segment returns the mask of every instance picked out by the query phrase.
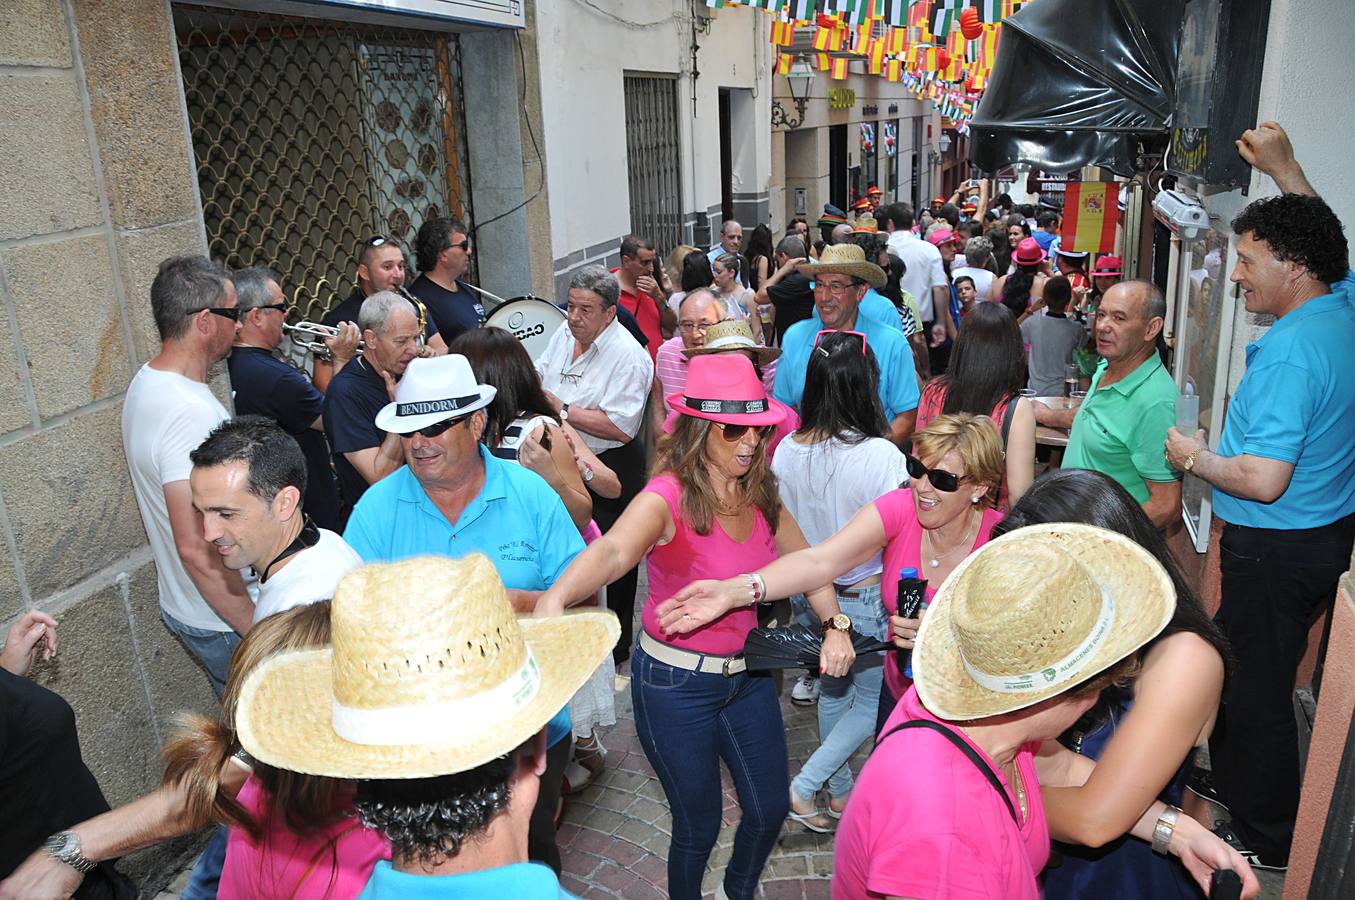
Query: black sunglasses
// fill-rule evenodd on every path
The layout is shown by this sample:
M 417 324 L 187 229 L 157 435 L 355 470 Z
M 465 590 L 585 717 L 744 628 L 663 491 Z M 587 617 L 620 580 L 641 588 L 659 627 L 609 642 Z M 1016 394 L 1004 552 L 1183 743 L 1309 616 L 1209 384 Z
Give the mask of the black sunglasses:
M 208 307 L 189 310 L 188 315 L 193 315 L 199 312 L 206 311 L 218 316 L 229 319 L 233 321 L 239 321 L 241 310 L 233 307 L 229 308 L 225 307 Z
M 754 426 L 746 424 L 732 424 L 715 422 L 725 440 L 731 443 L 741 440 L 749 429 L 753 428 L 757 430 L 759 438 L 763 437 L 771 430 L 771 426 Z
M 958 476 L 953 473 L 940 469 L 929 469 L 917 458 L 910 454 L 905 454 L 907 471 L 911 478 L 916 479 L 927 477 L 931 485 L 939 491 L 949 493 L 958 491 L 959 483 L 968 476 Z
M 378 247 L 388 242 L 388 238 L 380 235 L 369 238 L 366 242 L 366 246 Z
M 287 310 L 287 304 L 283 303 L 275 303 L 273 304 L 261 305 L 256 307 L 252 307 L 249 309 L 268 310 L 277 310 L 285 313 Z
M 449 243 L 447 249 L 460 249 L 463 251 L 469 251 L 471 246 L 471 242 L 468 237 L 459 242 Z
M 419 434 L 426 438 L 436 438 L 457 425 L 469 420 L 470 416 L 464 416 L 442 421 L 423 428 L 408 432 L 400 432 L 401 438 L 412 438 L 415 434 Z

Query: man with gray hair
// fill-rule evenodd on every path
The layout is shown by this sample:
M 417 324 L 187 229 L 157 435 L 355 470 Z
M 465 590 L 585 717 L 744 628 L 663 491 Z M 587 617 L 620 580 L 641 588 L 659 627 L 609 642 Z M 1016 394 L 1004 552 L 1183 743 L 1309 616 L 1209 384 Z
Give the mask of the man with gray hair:
M 604 532 L 614 524 L 634 496 L 643 488 L 646 478 L 646 454 L 637 438 L 655 370 L 647 351 L 628 335 L 616 318 L 620 287 L 615 277 L 600 266 L 590 265 L 577 270 L 570 279 L 566 309 L 567 321 L 558 328 L 535 365 L 550 400 L 556 405 L 561 419 L 568 421 L 590 447 L 618 476 L 623 490 L 616 500 L 593 495 L 593 519 Z M 619 663 L 629 655 L 638 568 L 633 568 L 608 588 L 607 604 L 619 614 L 623 635 L 614 655 Z
M 136 500 L 155 560 L 162 619 L 206 671 L 219 698 L 224 689 L 231 653 L 252 622 L 253 604 L 238 573 L 226 567 L 204 535 L 201 519 L 194 509 L 189 481 L 192 466 L 189 455 L 229 414 L 207 385 L 209 368 L 228 354 L 238 329 L 235 288 L 223 269 L 204 257 L 181 256 L 163 260 L 151 288 L 151 306 L 162 344 L 160 352 L 139 370 L 128 387 L 122 414 L 122 437 Z
M 992 256 L 993 246 L 988 238 L 980 236 L 968 239 L 964 246 L 964 257 L 965 265 L 952 268 L 951 273 L 952 283 L 959 277 L 966 276 L 972 279 L 976 292 L 978 302 L 992 301 L 992 286 L 995 276 L 987 267 Z
M 329 441 L 339 482 L 343 520 L 369 486 L 399 468 L 405 462 L 399 436 L 382 431 L 375 424 L 375 414 L 393 398 L 396 384 L 409 362 L 419 355 L 419 324 L 412 305 L 400 295 L 382 290 L 364 299 L 358 319 L 365 347 L 363 355 L 342 369 L 330 383 L 323 405 L 323 426 Z
M 743 231 L 741 224 L 735 220 L 731 219 L 723 222 L 721 228 L 719 241 L 711 247 L 707 254 L 708 259 L 712 265 L 721 255 L 730 254 L 741 256 Z M 740 266 L 739 280 L 745 287 L 749 287 L 745 267 Z
M 775 346 L 781 346 L 786 330 L 795 323 L 811 317 L 814 310 L 814 300 L 812 282 L 810 278 L 798 272 L 797 267 L 801 264 L 809 261 L 808 248 L 805 238 L 790 234 L 778 243 L 775 250 L 775 263 L 777 268 L 767 278 L 759 289 L 756 300 L 759 305 L 770 303 L 775 310 L 773 320 Z
M 233 272 L 241 327 L 227 361 L 237 415 L 262 415 L 277 423 L 294 438 L 304 454 L 307 472 L 304 501 L 305 510 L 319 527 L 334 530 L 340 527 L 339 497 L 322 424 L 323 396 L 302 372 L 273 355 L 282 340 L 287 304 L 276 275 L 264 267 L 258 266 Z M 341 321 L 338 335 L 326 340 L 337 372 L 352 362 L 360 336 L 356 324 Z

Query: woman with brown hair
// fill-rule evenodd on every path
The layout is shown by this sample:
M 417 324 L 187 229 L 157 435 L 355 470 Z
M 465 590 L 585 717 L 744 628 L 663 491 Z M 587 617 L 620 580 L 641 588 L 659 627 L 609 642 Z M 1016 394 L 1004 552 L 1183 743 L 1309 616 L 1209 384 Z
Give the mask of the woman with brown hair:
M 693 357 L 684 391 L 667 400 L 682 415 L 660 443 L 654 476 L 610 531 L 590 545 L 538 601 L 537 614 L 554 615 L 586 598 L 647 555 L 649 597 L 643 612 L 643 631 L 631 661 L 632 694 L 638 738 L 663 787 L 673 818 L 668 861 L 669 896 L 682 900 L 701 897 L 701 881 L 721 826 L 720 761 L 728 766 L 741 799 L 742 815 L 722 884 L 727 895 L 738 900 L 754 897 L 762 870 L 788 811 L 789 780 L 785 732 L 773 679 L 748 677 L 740 653 L 747 635 L 757 624 L 756 604 L 767 599 L 759 579 L 741 578 L 732 603 L 679 636 L 659 627 L 659 603 L 696 577 L 723 578 L 807 546 L 798 525 L 781 503 L 765 450 L 766 440 L 785 412 L 771 403 L 749 360 L 739 353 Z M 829 577 L 806 587 L 813 610 L 826 624 L 820 666 L 827 675 L 844 676 L 855 656 Z

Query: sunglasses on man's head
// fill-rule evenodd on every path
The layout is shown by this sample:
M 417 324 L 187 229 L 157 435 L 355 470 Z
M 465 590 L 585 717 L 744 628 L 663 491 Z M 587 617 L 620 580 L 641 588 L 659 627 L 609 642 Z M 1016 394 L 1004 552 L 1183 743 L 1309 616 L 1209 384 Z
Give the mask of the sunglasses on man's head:
M 366 246 L 378 247 L 388 242 L 388 237 L 378 235 L 370 238 L 366 241 Z
M 714 422 L 725 440 L 731 443 L 741 440 L 750 428 L 754 429 L 759 438 L 764 437 L 772 429 L 768 426 L 754 426 L 746 424 L 734 424 Z
M 861 351 L 864 356 L 867 344 L 867 337 L 863 332 L 851 330 L 824 329 L 819 331 L 815 336 L 813 346 L 816 350 L 825 336 L 835 334 L 845 334 L 853 336 L 860 339 L 861 345 Z M 826 354 L 826 350 L 822 351 Z
M 968 476 L 960 476 L 942 469 L 929 469 L 917 458 L 910 454 L 905 454 L 907 471 L 911 478 L 918 479 L 926 476 L 932 487 L 941 492 L 950 493 L 958 490 L 959 484 Z
M 417 430 L 408 432 L 400 432 L 401 438 L 412 438 L 415 434 L 419 434 L 426 438 L 436 438 L 457 425 L 468 420 L 471 416 L 461 416 L 461 417 L 445 420 Z

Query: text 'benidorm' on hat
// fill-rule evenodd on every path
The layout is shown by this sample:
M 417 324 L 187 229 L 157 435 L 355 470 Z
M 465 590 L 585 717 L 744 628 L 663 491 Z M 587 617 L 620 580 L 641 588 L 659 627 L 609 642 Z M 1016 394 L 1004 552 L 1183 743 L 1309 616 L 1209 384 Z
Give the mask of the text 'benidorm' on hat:
M 496 395 L 496 388 L 490 385 L 477 383 L 472 367 L 465 356 L 457 353 L 427 358 L 416 358 L 409 363 L 397 387 L 395 401 L 383 407 L 374 418 L 376 426 L 387 432 L 406 434 L 446 420 L 467 415 L 488 405 Z

